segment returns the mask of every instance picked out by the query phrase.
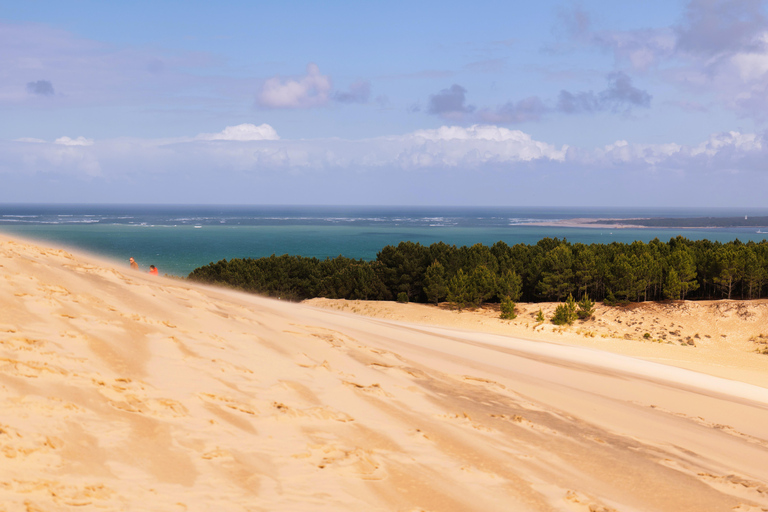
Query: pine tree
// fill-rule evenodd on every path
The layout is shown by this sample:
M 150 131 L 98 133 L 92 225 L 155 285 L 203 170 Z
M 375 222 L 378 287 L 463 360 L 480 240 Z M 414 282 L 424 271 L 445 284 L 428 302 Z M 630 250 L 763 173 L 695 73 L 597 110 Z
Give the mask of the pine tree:
M 595 303 L 589 299 L 588 295 L 585 293 L 582 299 L 579 301 L 578 306 L 577 314 L 580 319 L 585 320 L 593 316 L 595 309 Z
M 515 302 L 511 300 L 510 296 L 506 296 L 501 302 L 501 310 L 500 319 L 506 319 L 511 320 L 517 318 L 516 310 L 516 306 Z
M 425 282 L 424 291 L 429 301 L 438 304 L 440 300 L 445 298 L 448 290 L 445 278 L 445 269 L 436 259 L 426 270 L 424 282 Z
M 570 325 L 577 319 L 576 303 L 572 295 L 570 293 L 565 302 L 558 305 L 551 320 L 554 325 L 563 325 L 567 324 Z

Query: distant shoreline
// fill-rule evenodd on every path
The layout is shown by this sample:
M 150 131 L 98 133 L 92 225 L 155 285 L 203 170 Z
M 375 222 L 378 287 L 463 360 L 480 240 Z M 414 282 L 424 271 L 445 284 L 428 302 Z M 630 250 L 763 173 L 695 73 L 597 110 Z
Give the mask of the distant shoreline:
M 620 219 L 612 218 L 576 218 L 559 220 L 555 221 L 523 223 L 518 225 L 585 228 L 608 228 L 615 229 L 638 228 L 664 228 L 697 229 L 734 228 L 742 227 L 753 228 L 768 228 L 768 217 L 697 217 L 693 218 L 624 218 Z

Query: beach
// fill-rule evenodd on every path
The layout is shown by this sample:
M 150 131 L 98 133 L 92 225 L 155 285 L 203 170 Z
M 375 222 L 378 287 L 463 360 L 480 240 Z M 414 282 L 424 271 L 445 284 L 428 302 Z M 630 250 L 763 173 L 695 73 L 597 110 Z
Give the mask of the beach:
M 554 305 L 524 304 L 514 321 L 501 321 L 492 309 L 460 312 L 426 305 L 317 300 L 296 304 L 134 271 L 109 261 L 0 235 L 0 496 L 0 511 L 34 510 L 431 511 L 758 511 L 768 509 L 768 357 L 762 354 L 766 301 L 653 304 L 641 307 L 598 309 L 596 319 L 563 329 L 534 320 L 539 307 L 547 317 Z

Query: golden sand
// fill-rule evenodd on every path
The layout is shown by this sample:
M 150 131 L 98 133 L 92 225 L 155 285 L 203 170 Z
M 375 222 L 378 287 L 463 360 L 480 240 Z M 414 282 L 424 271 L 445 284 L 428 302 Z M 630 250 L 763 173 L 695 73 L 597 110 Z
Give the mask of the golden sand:
M 459 313 L 421 305 L 347 303 L 362 314 L 381 307 L 378 319 L 307 304 L 287 303 L 135 272 L 99 260 L 0 236 L 0 510 L 445 511 L 756 511 L 768 509 L 768 390 L 765 386 L 766 357 L 751 350 L 752 317 L 722 309 L 715 320 L 662 311 L 601 312 L 594 324 L 557 331 L 547 324 L 533 328 L 528 304 L 518 321 L 501 322 L 491 313 Z M 666 329 L 668 338 L 660 342 L 635 339 L 647 330 L 657 340 Z M 757 326 L 766 306 L 754 303 Z M 708 353 L 723 354 L 720 361 L 709 359 Z M 587 337 L 577 329 L 596 331 Z

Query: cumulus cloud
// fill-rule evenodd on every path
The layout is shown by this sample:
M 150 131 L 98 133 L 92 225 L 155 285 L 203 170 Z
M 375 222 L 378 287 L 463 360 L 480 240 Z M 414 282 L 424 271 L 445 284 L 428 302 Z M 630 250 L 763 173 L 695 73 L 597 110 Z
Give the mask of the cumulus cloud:
M 75 139 L 73 139 L 67 136 L 62 137 L 58 138 L 54 141 L 54 144 L 68 146 L 90 146 L 94 144 L 94 139 L 88 139 L 82 136 L 80 136 Z
M 474 111 L 476 107 L 466 104 L 466 89 L 458 84 L 454 84 L 449 89 L 444 89 L 438 93 L 430 96 L 427 109 L 428 114 L 437 115 L 444 118 L 460 120 L 468 114 Z
M 327 104 L 332 86 L 330 78 L 321 74 L 318 66 L 311 62 L 306 69 L 306 75 L 300 78 L 283 80 L 278 76 L 268 79 L 263 85 L 257 96 L 257 103 L 263 107 L 270 108 L 309 108 Z
M 457 167 L 471 167 L 519 162 L 527 162 L 540 159 L 562 161 L 566 158 L 567 145 L 557 149 L 554 145 L 535 140 L 524 132 L 491 125 L 474 125 L 469 127 L 445 126 L 432 130 L 419 130 L 403 138 L 408 144 L 397 157 L 398 162 L 406 167 L 427 167 L 434 166 Z
M 707 171 L 727 171 L 738 170 L 742 172 L 763 172 L 761 162 L 767 155 L 767 146 L 763 136 L 752 133 L 743 133 L 732 131 L 713 134 L 706 141 L 693 145 L 683 145 L 675 143 L 653 144 L 632 143 L 622 140 L 588 152 L 581 151 L 575 160 L 599 167 L 620 166 L 639 169 L 654 169 L 661 168 L 672 169 L 693 179 Z
M 369 99 L 371 87 L 369 81 L 359 81 L 350 85 L 349 90 L 347 91 L 337 91 L 334 95 L 334 100 L 343 103 L 367 103 Z
M 620 111 L 627 111 L 633 107 L 649 107 L 652 97 L 649 93 L 633 86 L 630 77 L 620 72 L 608 75 L 609 86 L 604 90 L 598 93 L 592 91 L 573 93 L 562 90 L 558 98 L 557 109 L 562 112 L 569 113 L 592 112 L 610 110 L 615 112 Z
M 734 131 L 712 134 L 708 140 L 690 149 L 693 156 L 701 154 L 709 156 L 714 156 L 725 151 L 739 153 L 750 153 L 763 151 L 764 146 L 763 141 L 763 137 L 753 133 L 744 134 Z
M 267 124 L 263 124 L 258 126 L 246 123 L 235 126 L 228 126 L 221 133 L 201 134 L 195 138 L 199 140 L 216 140 L 239 141 L 277 140 L 280 138 L 274 128 Z
M 45 96 L 49 96 L 54 95 L 54 90 L 53 86 L 51 82 L 46 80 L 39 80 L 34 82 L 28 82 L 26 85 L 26 89 L 28 93 L 36 95 Z

